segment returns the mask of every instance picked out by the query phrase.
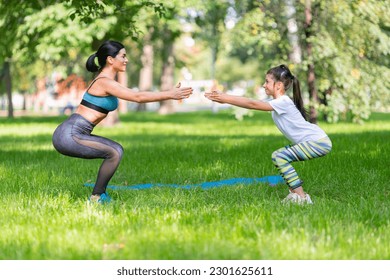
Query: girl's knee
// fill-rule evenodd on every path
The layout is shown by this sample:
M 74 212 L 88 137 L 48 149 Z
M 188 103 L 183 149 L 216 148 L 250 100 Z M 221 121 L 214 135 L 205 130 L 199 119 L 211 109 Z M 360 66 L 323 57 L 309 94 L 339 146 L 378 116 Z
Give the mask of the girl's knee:
M 272 161 L 275 165 L 276 163 L 277 151 L 274 151 L 271 156 Z
M 274 162 L 278 160 L 279 158 L 280 160 L 280 152 L 279 151 L 275 151 L 273 152 L 271 158 L 272 156 L 272 161 Z
M 272 153 L 272 160 L 274 164 L 275 165 L 279 166 L 280 165 L 287 163 L 288 161 L 283 153 L 278 150 Z

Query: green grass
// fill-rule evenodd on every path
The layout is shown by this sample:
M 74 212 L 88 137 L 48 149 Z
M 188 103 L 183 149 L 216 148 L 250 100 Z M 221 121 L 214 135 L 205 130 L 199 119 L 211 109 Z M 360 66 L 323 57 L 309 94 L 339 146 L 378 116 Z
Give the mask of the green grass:
M 371 120 L 364 125 L 342 123 L 333 125 L 321 123 L 321 127 L 328 132 L 333 142 L 333 151 L 324 158 L 294 164 L 315 204 L 310 206 L 283 205 L 279 202 L 288 194 L 285 184 L 272 187 L 260 184 L 231 186 L 206 190 L 196 189 L 155 188 L 143 190 L 108 191 L 116 202 L 106 206 L 87 205 L 86 201 L 92 189 L 82 184 L 94 180 L 101 161 L 70 158 L 57 153 L 51 145 L 51 134 L 64 117 L 0 119 L 0 259 L 246 259 L 390 259 L 390 191 L 389 186 L 390 114 L 374 114 Z M 270 159 L 273 151 L 289 143 L 276 128 L 268 113 L 257 112 L 254 117 L 238 123 L 227 111 L 214 115 L 208 112 L 199 112 L 161 116 L 151 113 L 133 113 L 121 117 L 122 123 L 112 128 L 97 127 L 94 132 L 123 144 L 125 155 L 117 172 L 110 183 L 117 185 L 129 185 L 146 183 L 191 184 L 237 177 L 259 177 L 278 174 Z

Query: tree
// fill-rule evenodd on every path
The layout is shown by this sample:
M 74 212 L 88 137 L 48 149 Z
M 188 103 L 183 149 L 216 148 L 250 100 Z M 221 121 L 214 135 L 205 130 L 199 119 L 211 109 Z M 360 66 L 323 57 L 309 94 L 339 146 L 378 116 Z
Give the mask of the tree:
M 313 55 L 317 65 L 319 97 L 321 104 L 318 109 L 322 111 L 329 121 L 337 121 L 341 119 L 350 119 L 355 122 L 360 122 L 370 116 L 370 110 L 389 103 L 390 99 L 388 93 L 390 86 L 387 78 L 390 74 L 389 65 L 390 42 L 389 31 L 390 22 L 387 15 L 390 11 L 390 6 L 384 1 L 352 1 L 348 2 L 328 1 L 322 1 L 316 4 L 317 21 L 314 26 L 317 34 L 313 38 L 314 51 Z
M 206 42 L 210 47 L 211 51 L 210 78 L 214 80 L 216 71 L 215 67 L 218 55 L 220 49 L 221 37 L 226 28 L 225 27 L 225 20 L 227 13 L 228 8 L 231 6 L 230 2 L 221 0 L 217 1 L 207 0 L 201 0 L 196 7 L 196 11 L 194 19 L 196 24 L 198 25 L 200 29 L 199 32 L 195 33 L 195 36 L 200 38 Z
M 160 89 L 164 91 L 172 89 L 175 85 L 174 77 L 174 73 L 176 61 L 174 50 L 174 44 L 181 34 L 181 27 L 178 16 L 180 12 L 182 2 L 175 1 L 166 6 L 166 12 L 164 17 L 159 19 L 160 23 L 161 24 L 157 24 L 159 33 L 155 32 L 156 35 L 154 37 L 159 39 L 161 43 L 158 45 L 160 46 L 159 51 L 162 64 L 161 69 Z M 170 114 L 175 112 L 173 100 L 166 100 L 160 102 L 159 114 Z
M 142 67 L 140 72 L 139 87 L 140 90 L 152 90 L 153 84 L 160 84 L 160 90 L 166 91 L 174 87 L 174 74 L 176 59 L 174 52 L 174 44 L 176 40 L 180 36 L 182 27 L 179 22 L 180 15 L 183 5 L 182 1 L 174 0 L 164 5 L 164 16 L 162 17 L 155 13 L 145 10 L 139 15 L 139 19 L 145 24 L 140 29 L 142 36 L 140 36 L 139 44 L 138 48 L 142 49 L 141 62 Z M 158 111 L 161 114 L 169 114 L 175 111 L 172 100 L 160 101 L 160 107 Z M 137 110 L 145 109 L 145 104 L 138 104 Z
M 69 0 L 62 3 L 55 1 L 21 1 L 14 5 L 6 5 L 0 2 L 0 30 L 3 35 L 0 44 L 0 61 L 3 65 L 2 76 L 6 82 L 9 99 L 9 117 L 13 116 L 12 101 L 12 91 L 10 70 L 13 62 L 23 61 L 28 64 L 32 64 L 39 59 L 59 64 L 66 61 L 69 67 L 69 71 L 78 64 L 81 57 L 87 51 L 91 49 L 90 45 L 98 45 L 104 40 L 114 35 L 119 40 L 129 37 L 136 38 L 139 34 L 135 18 L 140 11 L 145 8 L 153 8 L 156 13 L 163 14 L 163 4 L 147 1 L 132 1 L 120 0 L 106 4 L 102 1 L 94 1 Z M 69 58 L 73 59 L 71 66 Z M 16 58 L 13 54 L 17 54 Z
M 311 101 L 309 113 L 309 121 L 313 123 L 317 123 L 317 111 L 314 104 L 318 104 L 319 99 L 318 98 L 318 94 L 316 86 L 315 63 L 313 57 L 313 45 L 311 40 L 313 35 L 312 26 L 312 21 L 313 15 L 312 11 L 311 0 L 305 0 L 305 22 L 304 27 L 306 51 L 306 60 L 308 65 L 307 74 L 307 81 L 310 101 Z
M 369 117 L 370 109 L 388 105 L 390 101 L 388 93 L 390 86 L 388 79 L 390 72 L 389 68 L 390 39 L 389 35 L 390 25 L 388 16 L 390 8 L 386 1 L 376 1 L 370 0 L 364 1 L 308 0 L 292 3 L 288 0 L 266 1 L 261 2 L 241 0 L 240 3 L 252 3 L 252 9 L 239 14 L 239 21 L 231 33 L 231 55 L 239 57 L 243 61 L 257 59 L 262 61 L 259 71 L 264 73 L 270 66 L 288 62 L 289 66 L 300 79 L 308 81 L 303 88 L 310 95 L 311 120 L 315 122 L 318 111 L 325 115 L 328 121 L 337 121 L 342 118 L 358 122 Z M 297 34 L 300 39 L 298 43 L 302 51 L 302 63 L 289 61 L 289 57 L 293 50 L 294 46 L 289 38 L 288 21 L 290 17 L 286 12 L 290 5 L 294 5 L 296 11 L 295 16 L 297 27 Z
M 153 31 L 153 27 L 150 26 L 146 36 L 144 36 L 143 41 L 141 60 L 142 66 L 140 73 L 139 84 L 139 91 L 148 91 L 152 90 L 153 82 L 153 74 L 154 52 L 154 48 L 152 43 L 151 38 Z M 144 103 L 140 103 L 137 107 L 137 111 L 143 111 L 146 109 L 146 105 Z
M 16 5 L 12 5 L 6 4 L 3 0 L 0 3 L 0 32 L 2 35 L 0 42 L 0 65 L 2 65 L 2 77 L 5 81 L 8 100 L 8 118 L 13 118 L 12 87 L 12 78 L 11 68 L 13 59 L 13 55 L 16 51 L 15 47 L 19 37 L 15 36 L 20 26 L 24 24 L 25 17 L 41 9 L 46 5 L 50 5 L 54 1 L 46 1 L 44 4 L 37 1 L 21 1 Z

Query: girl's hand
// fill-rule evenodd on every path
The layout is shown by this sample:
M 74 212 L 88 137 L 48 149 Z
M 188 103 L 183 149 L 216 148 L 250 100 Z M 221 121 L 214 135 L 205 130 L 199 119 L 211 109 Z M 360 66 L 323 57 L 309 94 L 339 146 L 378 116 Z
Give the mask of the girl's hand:
M 193 93 L 193 89 L 190 87 L 185 87 L 181 88 L 181 83 L 179 82 L 177 86 L 172 90 L 173 92 L 173 94 L 172 99 L 179 100 L 187 98 Z
M 210 100 L 220 103 L 224 103 L 224 101 L 223 99 L 226 94 L 222 93 L 218 91 L 215 90 L 211 92 L 206 92 L 204 96 Z

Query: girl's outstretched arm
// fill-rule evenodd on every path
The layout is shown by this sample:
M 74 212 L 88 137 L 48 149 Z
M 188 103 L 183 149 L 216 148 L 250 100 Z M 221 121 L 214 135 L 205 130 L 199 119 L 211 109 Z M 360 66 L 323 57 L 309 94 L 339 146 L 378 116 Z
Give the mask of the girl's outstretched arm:
M 272 111 L 273 109 L 271 105 L 267 102 L 260 101 L 251 99 L 249 98 L 229 95 L 224 93 L 216 92 L 218 91 L 212 91 L 214 92 L 205 93 L 205 97 L 213 101 L 220 103 L 226 103 L 248 109 L 258 110 L 265 111 Z

